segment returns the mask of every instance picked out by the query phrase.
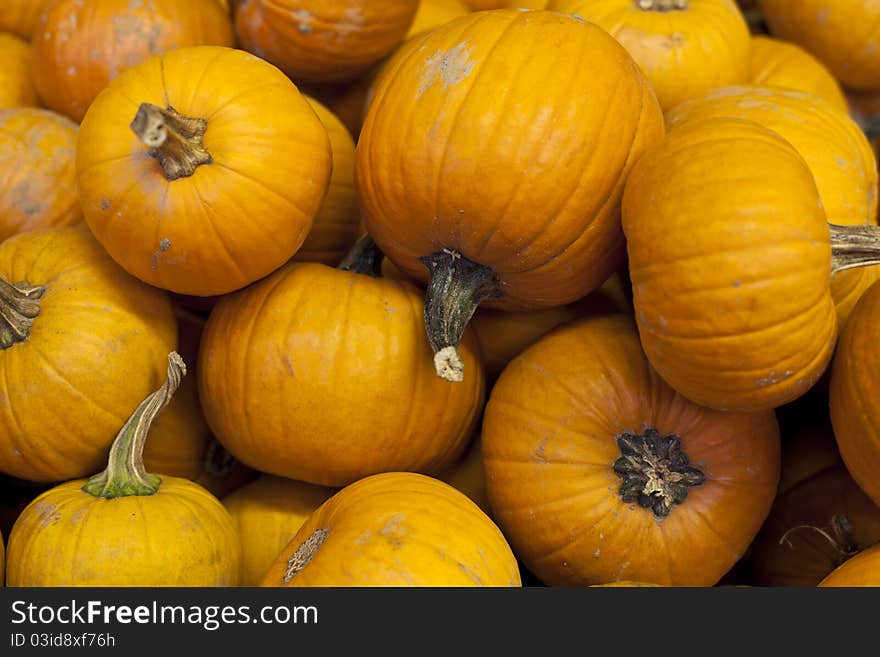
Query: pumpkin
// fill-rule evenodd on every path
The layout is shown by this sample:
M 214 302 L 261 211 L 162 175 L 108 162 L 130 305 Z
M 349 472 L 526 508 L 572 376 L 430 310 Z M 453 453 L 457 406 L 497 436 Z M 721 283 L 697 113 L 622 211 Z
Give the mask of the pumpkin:
M 828 223 L 839 225 L 877 225 L 878 187 L 877 162 L 867 138 L 848 114 L 833 107 L 814 95 L 801 91 L 745 85 L 716 90 L 681 105 L 667 115 L 667 126 L 673 127 L 682 123 L 713 117 L 728 117 L 752 120 L 776 132 L 794 146 L 809 166 L 817 187 Z M 837 309 L 839 327 L 843 327 L 857 300 L 880 275 L 880 267 L 866 267 L 832 273 L 831 294 Z
M 831 272 L 877 262 L 877 227 L 829 225 L 810 169 L 792 145 L 774 132 L 749 120 L 713 118 L 685 123 L 672 129 L 664 142 L 641 158 L 628 177 L 623 200 L 623 228 L 626 235 L 635 311 L 642 343 L 652 365 L 669 384 L 694 402 L 719 409 L 742 411 L 775 408 L 800 397 L 819 379 L 830 360 L 837 335 L 837 319 L 831 292 Z
M 112 260 L 82 225 L 22 233 L 0 242 L 0 374 L 5 402 L 0 408 L 0 472 L 31 481 L 55 482 L 94 474 L 106 456 L 108 448 L 130 410 L 161 380 L 165 356 L 176 346 L 176 324 L 167 295 L 128 276 Z
M 315 99 L 323 105 L 343 123 L 351 136 L 355 141 L 359 134 L 373 75 L 372 69 L 352 82 L 343 82 L 334 84 L 312 85 L 305 83 L 298 84 L 298 88 L 306 95 Z
M 242 557 L 240 582 L 241 586 L 257 586 L 282 549 L 286 546 L 309 516 L 337 490 L 264 474 L 231 493 L 222 500 L 231 516 L 241 542 Z
M 657 587 L 661 585 L 652 583 L 626 580 L 622 580 L 620 581 L 612 582 L 601 584 L 595 584 L 589 586 L 592 588 L 621 587 Z
M 800 430 L 795 434 L 783 440 L 782 445 L 782 467 L 778 494 L 781 495 L 802 482 L 827 470 L 843 464 L 831 428 L 823 426 L 811 426 Z
M 216 0 L 152 0 L 148 2 L 131 2 L 127 0 L 59 0 L 48 6 L 33 40 L 33 76 L 38 93 L 46 106 L 80 123 L 92 102 L 108 83 L 124 71 L 158 54 L 180 47 L 202 45 L 233 46 L 233 34 L 230 18 Z
M 860 552 L 836 568 L 816 585 L 820 587 L 880 587 L 880 543 Z
M 51 111 L 34 108 L 9 108 L 0 110 L 0 241 L 23 231 L 72 225 L 82 221 L 75 180 L 75 154 L 78 126 L 68 119 Z
M 0 33 L 0 56 L 3 62 L 3 66 L 0 70 L 0 109 L 9 107 L 32 106 L 38 105 L 38 100 L 31 76 L 31 65 L 32 59 L 30 47 L 26 42 L 17 37 L 10 34 Z
M 365 236 L 337 268 L 311 263 L 292 263 L 246 289 L 218 300 L 205 327 L 198 369 L 200 397 L 208 423 L 221 443 L 240 461 L 256 470 L 320 485 L 339 487 L 373 473 L 394 470 L 421 471 L 430 474 L 445 468 L 462 454 L 481 411 L 484 395 L 484 378 L 473 335 L 469 334 L 461 352 L 473 374 L 462 387 L 433 376 L 431 353 L 420 322 L 423 311 L 422 293 L 410 283 L 373 277 L 383 256 Z
M 880 38 L 880 4 L 873 2 L 860 2 L 833 0 L 799 0 L 794 3 L 789 0 L 758 0 L 758 5 L 773 35 L 799 45 L 809 51 L 827 66 L 844 87 L 863 90 L 880 90 L 880 75 L 876 72 L 880 66 L 880 50 L 877 46 Z
M 12 529 L 8 546 L 7 585 L 17 587 L 99 586 L 178 587 L 237 586 L 239 579 L 241 554 L 236 530 L 225 507 L 207 491 L 186 479 L 150 474 L 144 468 L 142 453 L 151 422 L 170 400 L 187 369 L 177 352 L 170 352 L 166 379 L 160 388 L 143 400 L 120 430 L 113 443 L 105 471 L 90 478 L 62 483 L 39 496 L 24 510 Z
M 479 11 L 505 8 L 510 4 L 511 0 L 464 0 L 465 4 L 473 11 Z
M 481 444 L 478 431 L 476 436 L 472 438 L 464 455 L 455 463 L 437 475 L 437 478 L 449 484 L 466 495 L 480 507 L 486 514 L 491 515 L 491 509 L 487 498 Z
M 667 110 L 685 100 L 702 94 L 711 89 L 746 82 L 749 74 L 750 31 L 734 0 L 585 0 L 550 0 L 549 9 L 575 15 L 599 25 L 617 39 L 629 52 L 645 73 L 651 84 L 663 109 Z
M 238 0 L 235 15 L 235 30 L 241 47 L 276 65 L 294 80 L 317 83 L 348 81 L 355 79 L 388 54 L 403 41 L 418 9 L 418 0 L 249 0 L 245 2 Z
M 465 494 L 436 479 L 415 473 L 387 472 L 366 477 L 343 488 L 320 506 L 300 528 L 294 537 L 280 552 L 260 583 L 265 587 L 369 587 L 373 586 L 466 587 L 475 586 L 520 587 L 522 583 L 516 559 L 501 531 Z
M 713 586 L 742 557 L 770 510 L 780 475 L 780 438 L 773 412 L 724 413 L 695 405 L 671 389 L 650 366 L 641 349 L 633 321 L 626 315 L 598 315 L 558 328 L 527 349 L 509 364 L 492 390 L 484 415 L 482 438 L 487 491 L 494 517 L 523 564 L 548 586 L 600 584 L 624 580 L 646 581 L 668 586 Z
M 4 0 L 3 10 L 0 14 L 0 32 L 10 32 L 26 40 L 30 40 L 39 23 L 41 12 L 52 0 Z
M 293 259 L 299 262 L 320 262 L 330 265 L 338 264 L 360 236 L 360 216 L 354 182 L 355 144 L 346 126 L 325 106 L 313 98 L 306 97 L 327 131 L 330 140 L 332 155 L 332 171 L 326 196 L 309 233 Z
M 5 576 L 5 546 L 2 532 L 0 532 L 0 587 L 4 586 Z
M 262 278 L 290 259 L 302 245 L 327 192 L 332 166 L 330 141 L 325 128 L 301 92 L 276 68 L 244 51 L 216 46 L 197 46 L 173 50 L 125 71 L 110 84 L 92 104 L 80 127 L 76 163 L 79 195 L 86 223 L 106 250 L 128 272 L 151 285 L 182 294 L 208 296 L 229 293 Z M 192 81 L 200 81 L 195 94 Z
M 873 392 L 876 387 L 880 355 L 875 347 L 876 339 L 876 323 L 880 317 L 880 283 L 875 283 L 858 303 L 839 340 L 832 367 L 829 395 L 832 426 L 841 457 L 854 480 L 876 504 L 880 505 L 880 408 Z
M 814 586 L 846 560 L 880 540 L 880 509 L 859 488 L 842 465 L 829 468 L 799 483 L 778 497 L 766 521 L 752 547 L 752 572 L 755 585 L 767 586 Z
M 624 246 L 619 221 L 619 201 L 625 176 L 641 153 L 664 137 L 663 117 L 651 88 L 633 60 L 617 42 L 596 25 L 554 12 L 502 10 L 472 13 L 407 42 L 379 76 L 357 147 L 356 181 L 365 227 L 391 261 L 410 277 L 427 283 L 425 322 L 439 375 L 458 381 L 465 377 L 457 350 L 460 335 L 477 306 L 527 310 L 564 305 L 586 295 L 605 281 L 623 262 Z M 606 129 L 608 116 L 615 116 L 614 130 Z M 571 103 L 574 97 L 591 98 L 590 103 Z
M 848 111 L 848 103 L 841 86 L 824 64 L 798 45 L 765 35 L 756 35 L 751 38 L 750 55 L 750 74 L 748 82 L 754 85 L 779 87 L 795 89 L 811 93 L 822 98 L 842 112 Z
M 471 10 L 460 0 L 420 0 L 417 11 L 405 39 L 407 39 L 431 30 L 467 14 Z

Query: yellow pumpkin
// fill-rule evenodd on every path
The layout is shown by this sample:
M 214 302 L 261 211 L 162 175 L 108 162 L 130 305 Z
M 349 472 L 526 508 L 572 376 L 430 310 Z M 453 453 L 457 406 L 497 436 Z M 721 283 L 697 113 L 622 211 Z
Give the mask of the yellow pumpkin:
M 4 62 L 0 70 L 0 108 L 27 106 L 34 106 L 39 104 L 32 78 L 32 57 L 29 45 L 21 39 L 13 35 L 0 32 L 0 61 Z
M 460 0 L 420 0 L 417 11 L 406 37 L 407 39 L 433 29 L 467 14 L 470 9 Z
M 39 23 L 40 16 L 43 10 L 53 0 L 4 0 L 3 9 L 0 13 L 0 32 L 10 32 L 26 40 L 30 40 Z
M 466 452 L 459 460 L 437 475 L 438 479 L 446 482 L 465 494 L 481 508 L 486 514 L 491 516 L 491 510 L 486 491 L 480 435 L 478 433 L 472 440 Z

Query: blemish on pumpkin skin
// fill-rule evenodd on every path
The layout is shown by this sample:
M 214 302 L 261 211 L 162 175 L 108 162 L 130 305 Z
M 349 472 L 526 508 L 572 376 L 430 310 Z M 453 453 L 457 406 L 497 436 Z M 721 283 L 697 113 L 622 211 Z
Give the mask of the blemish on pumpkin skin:
M 446 52 L 438 51 L 425 62 L 420 85 L 417 94 L 417 98 L 421 96 L 438 81 L 442 81 L 445 90 L 469 77 L 473 70 L 476 62 L 471 60 L 470 56 L 473 50 L 473 46 L 469 46 L 467 42 L 461 42 Z
M 289 376 L 294 376 L 295 374 L 291 359 L 289 354 L 284 354 L 282 358 L 282 363 Z
M 106 211 L 110 208 L 111 204 L 109 199 L 105 196 L 101 196 L 100 201 L 100 207 L 102 211 Z
M 405 514 L 396 514 L 387 520 L 384 526 L 378 533 L 386 539 L 393 549 L 399 549 L 403 544 L 403 539 L 408 533 L 405 528 L 400 525 L 405 518 Z
M 34 505 L 33 509 L 37 514 L 40 528 L 42 529 L 56 523 L 61 519 L 61 515 L 57 510 L 57 505 L 48 503 L 44 501 L 39 501 Z

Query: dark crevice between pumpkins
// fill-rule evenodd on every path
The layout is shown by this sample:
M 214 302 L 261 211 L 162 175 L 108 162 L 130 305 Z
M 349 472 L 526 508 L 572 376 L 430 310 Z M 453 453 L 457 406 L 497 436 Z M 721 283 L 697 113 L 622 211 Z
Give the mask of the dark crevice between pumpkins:
M 26 341 L 29 337 L 31 328 L 35 319 L 40 313 L 39 301 L 46 292 L 46 288 L 42 286 L 35 286 L 26 281 L 11 284 L 0 276 L 0 349 L 8 349 L 17 343 Z
M 142 103 L 139 108 L 130 126 L 144 144 L 150 147 L 149 155 L 157 159 L 168 181 L 191 176 L 200 165 L 213 163 L 213 158 L 202 142 L 208 123 L 206 119 L 184 116 L 170 106 L 164 109 L 149 103 Z
M 791 548 L 790 535 L 798 531 L 813 531 L 829 542 L 835 553 L 833 564 L 834 568 L 841 565 L 859 552 L 859 548 L 853 535 L 854 529 L 852 523 L 846 515 L 836 514 L 831 517 L 831 533 L 824 529 L 813 525 L 797 525 L 788 529 L 778 541 L 779 545 L 787 544 Z
M 456 251 L 445 250 L 419 258 L 431 274 L 425 297 L 424 319 L 428 340 L 435 355 L 435 368 L 438 376 L 451 382 L 462 382 L 464 375 L 464 367 L 458 348 L 467 325 L 480 303 L 501 296 L 501 287 L 499 279 L 491 268 L 474 263 Z
M 163 385 L 140 404 L 116 436 L 110 450 L 107 467 L 103 472 L 89 479 L 82 488 L 83 491 L 96 497 L 111 499 L 128 496 L 146 496 L 154 494 L 158 491 L 161 481 L 160 477 L 146 472 L 143 460 L 143 451 L 147 435 L 153 421 L 161 410 L 168 405 L 186 373 L 186 367 L 181 357 L 175 352 L 171 352 L 168 357 L 167 377 Z
M 339 264 L 337 269 L 374 277 L 381 277 L 381 269 L 384 256 L 382 251 L 371 237 L 366 234 L 361 236 Z
M 681 447 L 681 438 L 675 434 L 662 436 L 653 428 L 647 427 L 642 434 L 623 432 L 615 439 L 622 455 L 613 464 L 614 472 L 623 479 L 618 493 L 624 502 L 636 502 L 642 507 L 651 510 L 656 518 L 661 519 L 667 517 L 674 507 L 684 502 L 692 488 L 702 485 L 708 479 L 703 472 L 689 465 L 689 460 Z
M 324 528 L 319 528 L 306 538 L 287 561 L 287 568 L 283 577 L 283 582 L 287 585 L 298 573 L 302 571 L 315 555 L 325 540 L 328 534 L 328 529 Z

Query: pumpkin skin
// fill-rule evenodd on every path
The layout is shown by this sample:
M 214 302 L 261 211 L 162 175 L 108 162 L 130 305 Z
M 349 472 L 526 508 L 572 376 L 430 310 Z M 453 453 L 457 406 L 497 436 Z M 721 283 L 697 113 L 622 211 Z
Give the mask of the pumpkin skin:
M 811 94 L 795 90 L 775 89 L 745 85 L 716 90 L 681 105 L 667 115 L 667 124 L 671 129 L 680 124 L 712 117 L 726 117 L 752 120 L 776 132 L 790 143 L 805 160 L 812 173 L 829 223 L 840 225 L 877 225 L 878 187 L 877 162 L 869 141 L 856 123 L 848 115 Z M 880 276 L 880 266 L 855 268 L 834 273 L 831 278 L 831 294 L 837 309 L 839 327 L 843 327 L 859 298 Z
M 471 10 L 460 0 L 420 0 L 417 11 L 405 39 L 407 39 L 440 26 L 467 14 Z
M 463 457 L 457 462 L 438 474 L 437 478 L 449 484 L 466 495 L 479 506 L 482 511 L 491 516 L 491 509 L 486 492 L 481 443 L 478 431 L 476 436 L 472 438 L 469 446 Z
M 845 113 L 848 109 L 848 104 L 841 86 L 824 64 L 802 48 L 792 43 L 764 35 L 756 35 L 751 38 L 750 53 L 750 73 L 749 84 L 796 89 L 814 94 L 821 97 L 836 108 Z
M 774 408 L 800 397 L 819 379 L 830 360 L 837 335 L 837 318 L 830 291 L 831 255 L 830 232 L 812 174 L 799 153 L 779 135 L 749 120 L 713 118 L 683 124 L 671 130 L 664 143 L 641 158 L 628 178 L 623 200 L 623 227 L 626 235 L 635 312 L 642 344 L 653 367 L 677 391 L 698 404 L 722 410 L 751 411 Z
M 652 370 L 641 349 L 633 321 L 623 314 L 587 318 L 555 330 L 514 359 L 495 384 L 485 411 L 482 438 L 487 490 L 494 517 L 524 565 L 548 586 L 579 586 L 627 580 L 646 581 L 668 586 L 713 586 L 743 554 L 769 512 L 780 475 L 780 440 L 775 415 L 770 411 L 744 414 L 724 413 L 697 406 L 676 393 Z M 614 471 L 622 452 L 615 439 L 626 432 L 638 432 L 653 428 L 662 436 L 678 435 L 681 450 L 706 478 L 665 515 L 621 496 L 622 478 Z
M 237 0 L 235 15 L 235 30 L 241 47 L 276 65 L 295 81 L 323 83 L 353 80 L 388 54 L 403 41 L 418 7 L 418 0 L 272 0 Z
M 50 111 L 34 108 L 8 108 L 0 111 L 0 241 L 23 231 L 72 225 L 82 221 L 75 180 L 75 157 L 78 126 L 65 117 Z
M 663 9 L 664 0 L 654 0 L 655 8 L 645 9 L 632 0 L 550 0 L 549 9 L 579 16 L 604 28 L 626 48 L 645 73 L 651 84 L 663 109 L 667 110 L 688 99 L 702 94 L 711 89 L 746 82 L 749 74 L 750 31 L 734 0 L 687 0 L 685 9 Z
M 821 581 L 817 586 L 822 587 L 880 587 L 880 544 L 876 544 L 856 555 L 839 566 Z
M 94 101 L 81 125 L 77 151 L 77 183 L 85 220 L 98 240 L 127 272 L 154 286 L 187 295 L 208 296 L 229 293 L 269 274 L 295 254 L 308 234 L 328 188 L 332 164 L 329 138 L 317 115 L 296 87 L 275 67 L 243 51 L 213 46 L 199 46 L 171 51 L 123 72 Z M 184 116 L 208 120 L 202 143 L 214 161 L 196 166 L 192 174 L 172 179 L 128 125 L 139 112 L 139 102 L 163 108 L 169 105 Z M 197 94 L 193 94 L 192 80 L 201 79 Z M 258 223 L 246 217 L 259 217 Z
M 356 179 L 365 227 L 385 253 L 407 276 L 425 282 L 430 274 L 419 258 L 449 254 L 449 261 L 465 260 L 494 272 L 498 297 L 483 301 L 486 308 L 533 309 L 562 305 L 578 299 L 600 285 L 622 263 L 623 243 L 619 225 L 619 197 L 625 175 L 641 152 L 664 137 L 662 115 L 646 79 L 623 48 L 598 27 L 559 13 L 500 10 L 472 13 L 411 40 L 399 50 L 378 79 L 358 143 Z M 616 116 L 615 131 L 605 129 L 604 117 Z M 590 104 L 571 104 L 571 97 L 592 97 Z
M 31 75 L 32 59 L 30 47 L 26 42 L 17 37 L 10 34 L 0 33 L 0 61 L 4 62 L 0 70 L 0 109 L 9 107 L 36 106 L 39 102 Z
M 842 2 L 834 0 L 799 0 L 795 4 L 788 0 L 758 0 L 758 5 L 773 35 L 801 46 L 822 61 L 831 71 L 844 87 L 862 90 L 880 90 L 880 75 L 876 72 L 880 66 L 880 51 L 877 47 L 880 31 L 880 5 L 874 2 Z
M 282 549 L 288 544 L 302 525 L 319 506 L 335 493 L 336 489 L 319 486 L 264 474 L 225 497 L 222 501 L 229 512 L 238 531 L 242 554 L 240 586 L 257 586 Z
M 0 472 L 31 481 L 50 482 L 74 479 L 97 472 L 117 431 L 131 411 L 161 379 L 167 353 L 175 347 L 178 332 L 168 296 L 126 275 L 106 254 L 83 226 L 20 233 L 0 243 L 0 277 L 10 282 L 24 281 L 46 288 L 27 339 L 0 352 L 0 380 L 6 381 L 3 394 L 6 401 L 0 408 Z
M 152 0 L 148 2 L 132 2 L 124 0 L 59 0 L 47 8 L 33 39 L 33 74 L 37 91 L 47 107 L 65 115 L 80 123 L 92 101 L 121 72 L 158 54 L 177 48 L 202 45 L 233 46 L 232 21 L 216 0 Z
M 520 587 L 522 583 L 516 560 L 502 532 L 465 494 L 438 480 L 415 473 L 388 472 L 369 476 L 345 487 L 317 509 L 278 556 L 260 584 L 265 587 L 328 587 L 367 586 L 468 587 L 475 586 Z M 288 577 L 288 562 L 298 551 L 301 558 L 308 551 L 299 549 L 307 541 L 316 548 L 297 572 Z
M 465 385 L 452 384 L 434 376 L 431 355 L 421 322 L 423 310 L 422 293 L 409 283 L 372 277 L 312 263 L 292 263 L 243 291 L 221 298 L 210 315 L 204 332 L 198 370 L 200 397 L 208 423 L 221 443 L 239 460 L 256 470 L 320 485 L 340 487 L 367 475 L 389 470 L 440 471 L 463 453 L 484 401 L 484 377 L 474 336 L 469 331 L 462 350 L 469 376 Z
M 5 0 L 3 10 L 0 14 L 0 32 L 7 32 L 12 33 L 26 40 L 30 40 L 39 22 L 41 11 L 53 0 Z

